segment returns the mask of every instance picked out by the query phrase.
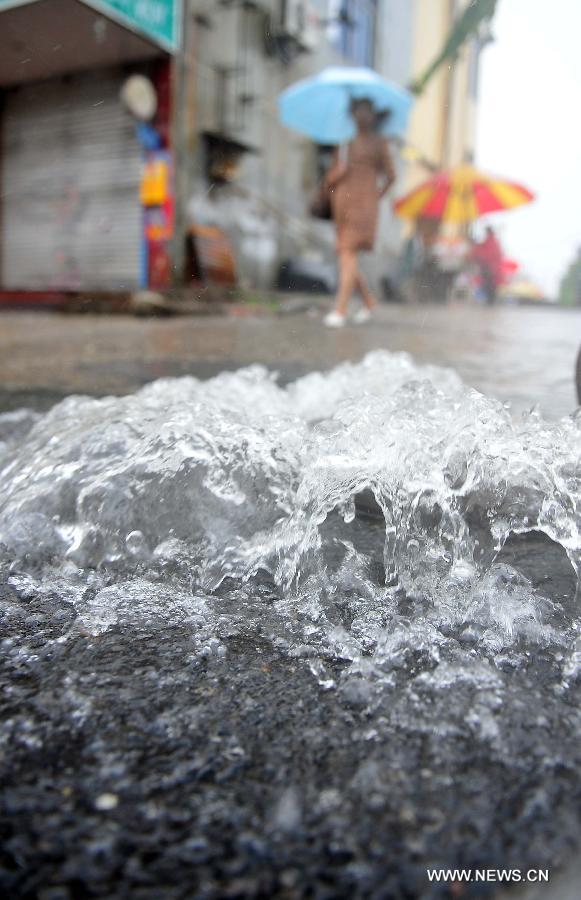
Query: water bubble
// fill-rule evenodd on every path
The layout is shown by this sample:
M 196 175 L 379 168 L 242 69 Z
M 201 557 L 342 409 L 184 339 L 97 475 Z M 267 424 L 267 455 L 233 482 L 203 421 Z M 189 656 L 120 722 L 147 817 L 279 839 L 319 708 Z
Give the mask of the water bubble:
M 445 461 L 443 472 L 446 483 L 452 490 L 459 490 L 465 483 L 468 472 L 468 466 L 466 456 L 461 450 L 454 449 L 448 455 Z
M 129 553 L 136 558 L 146 559 L 150 554 L 149 548 L 145 537 L 141 531 L 135 530 L 127 534 L 125 541 L 125 545 Z

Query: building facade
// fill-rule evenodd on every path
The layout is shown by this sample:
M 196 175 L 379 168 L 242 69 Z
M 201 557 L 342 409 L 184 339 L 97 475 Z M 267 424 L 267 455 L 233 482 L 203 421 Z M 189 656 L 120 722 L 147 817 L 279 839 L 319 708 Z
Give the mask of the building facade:
M 439 50 L 455 16 L 468 0 L 150 0 L 0 0 L 0 293 L 31 295 L 76 291 L 131 291 L 144 287 L 165 288 L 201 274 L 195 248 L 212 229 L 225 233 L 234 252 L 237 278 L 245 285 L 266 288 L 273 286 L 281 260 L 298 257 L 332 265 L 334 240 L 332 224 L 312 219 L 308 208 L 330 152 L 279 125 L 276 98 L 286 86 L 331 64 L 369 65 L 396 83 L 406 86 Z M 394 146 L 399 192 L 426 175 L 425 161 L 437 166 L 459 162 L 473 148 L 477 54 L 468 46 L 452 68 L 438 72 L 413 110 L 408 144 Z M 387 202 L 383 204 L 376 252 L 367 273 L 378 277 L 393 270 L 403 233 Z
M 431 79 L 422 95 L 416 99 L 411 115 L 407 139 L 408 147 L 407 158 L 406 187 L 411 188 L 427 176 L 430 170 L 454 166 L 473 159 L 476 139 L 476 124 L 479 60 L 483 42 L 482 38 L 473 38 L 462 47 L 456 59 L 440 67 Z M 443 46 L 455 20 L 469 4 L 470 0 L 414 0 L 412 66 L 416 75 L 424 71 Z

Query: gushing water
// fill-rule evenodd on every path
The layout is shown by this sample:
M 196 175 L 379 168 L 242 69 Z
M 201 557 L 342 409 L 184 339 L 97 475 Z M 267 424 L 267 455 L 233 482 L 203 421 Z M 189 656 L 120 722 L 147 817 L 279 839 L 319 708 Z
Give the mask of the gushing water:
M 562 645 L 564 685 L 580 672 L 576 610 L 543 597 L 518 568 L 507 563 L 503 549 L 512 535 L 540 532 L 562 547 L 579 579 L 581 564 L 581 418 L 573 417 L 548 425 L 534 412 L 517 421 L 505 406 L 466 387 L 452 371 L 416 366 L 407 356 L 375 352 L 356 365 L 344 364 L 326 374 L 311 374 L 282 389 L 264 368 L 256 366 L 204 382 L 191 378 L 160 380 L 129 396 L 99 399 L 72 396 L 41 417 L 25 411 L 0 417 L 0 562 L 17 592 L 56 593 L 76 609 L 75 633 L 98 634 L 113 627 L 139 628 L 145 623 L 190 623 L 197 653 L 225 655 L 227 638 L 234 634 L 261 634 L 285 652 L 305 659 L 323 687 L 334 687 L 327 661 L 344 661 L 346 673 L 389 683 L 401 668 L 436 672 L 442 681 L 466 677 L 464 663 L 518 666 L 522 654 L 539 645 Z M 366 522 L 356 515 L 361 496 L 382 515 Z

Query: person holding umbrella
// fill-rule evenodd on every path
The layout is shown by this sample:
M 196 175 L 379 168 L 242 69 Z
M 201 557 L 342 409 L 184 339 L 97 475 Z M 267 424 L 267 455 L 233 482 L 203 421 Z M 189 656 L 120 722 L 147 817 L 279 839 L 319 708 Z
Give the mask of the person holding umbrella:
M 468 162 L 448 170 L 439 171 L 398 200 L 394 206 L 396 214 L 415 223 L 432 221 L 435 227 L 454 226 L 465 231 L 469 225 L 485 215 L 517 208 L 534 200 L 534 194 L 524 185 L 484 173 Z M 485 240 L 480 244 L 474 246 L 470 255 L 471 261 L 478 265 L 488 303 L 494 303 L 498 287 L 502 282 L 502 250 L 492 228 L 488 227 Z
M 487 226 L 485 239 L 479 243 L 474 243 L 468 258 L 475 264 L 479 272 L 482 285 L 482 290 L 487 304 L 492 305 L 496 301 L 498 289 L 503 281 L 503 273 L 502 269 L 504 253 L 492 227 Z
M 387 140 L 378 133 L 379 126 L 390 117 L 388 110 L 378 114 L 371 100 L 363 98 L 353 100 L 350 109 L 358 132 L 347 148 L 346 157 L 343 162 L 341 150 L 335 152 L 335 159 L 327 178 L 337 237 L 336 245 L 339 261 L 339 287 L 334 310 L 325 317 L 327 327 L 342 327 L 345 323 L 349 301 L 354 290 L 360 291 L 364 306 L 355 314 L 354 320 L 359 323 L 367 322 L 377 302 L 359 268 L 358 256 L 360 252 L 373 250 L 379 211 L 379 202 L 395 181 L 395 173 Z
M 369 318 L 376 301 L 359 269 L 358 253 L 373 250 L 380 200 L 396 179 L 386 136 L 405 132 L 412 102 L 412 96 L 400 87 L 384 79 L 371 69 L 352 67 L 330 67 L 314 77 L 305 79 L 286 89 L 279 98 L 279 110 L 283 124 L 309 137 L 320 145 L 336 145 L 334 160 L 326 181 L 337 231 L 337 248 L 339 259 L 339 287 L 334 310 L 326 316 L 325 323 L 331 328 L 345 325 L 348 304 L 354 289 L 360 291 L 365 306 L 356 314 L 356 321 L 363 322 Z

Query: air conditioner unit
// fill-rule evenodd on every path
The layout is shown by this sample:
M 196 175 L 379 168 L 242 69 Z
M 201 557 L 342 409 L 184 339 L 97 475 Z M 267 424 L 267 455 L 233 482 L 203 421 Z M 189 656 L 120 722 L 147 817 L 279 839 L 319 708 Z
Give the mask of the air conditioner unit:
M 319 21 L 313 3 L 308 0 L 280 0 L 279 36 L 289 38 L 296 43 L 299 49 L 311 52 L 316 49 L 319 39 Z

